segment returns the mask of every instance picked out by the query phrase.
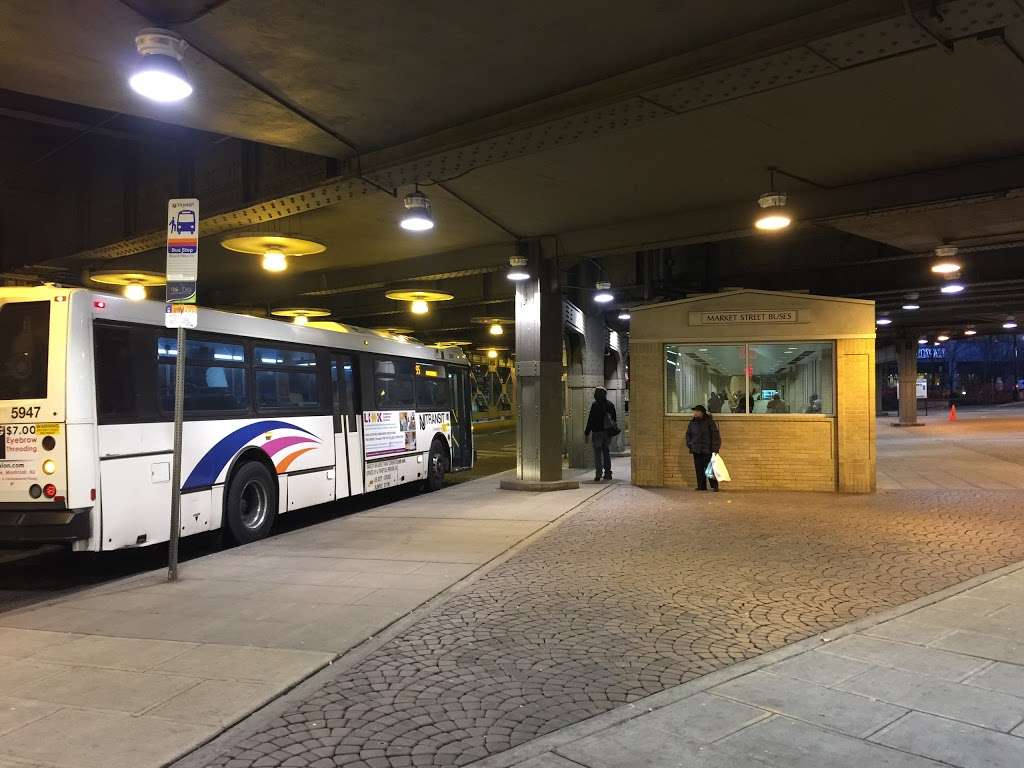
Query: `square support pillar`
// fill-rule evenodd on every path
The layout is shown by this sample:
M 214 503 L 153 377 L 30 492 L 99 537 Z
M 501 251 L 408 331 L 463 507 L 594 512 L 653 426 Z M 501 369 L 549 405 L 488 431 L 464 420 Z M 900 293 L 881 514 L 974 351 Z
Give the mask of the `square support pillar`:
M 923 426 L 917 419 L 917 398 L 916 391 L 918 370 L 917 365 L 917 357 L 918 345 L 915 340 L 902 339 L 897 344 L 899 392 L 898 405 L 899 420 L 897 425 L 902 427 L 917 426 Z
M 502 488 L 529 490 L 554 490 L 579 486 L 575 481 L 562 481 L 562 303 L 555 262 L 542 258 L 538 241 L 530 241 L 530 279 L 517 283 L 515 305 L 517 414 L 517 473 L 515 482 L 501 481 Z

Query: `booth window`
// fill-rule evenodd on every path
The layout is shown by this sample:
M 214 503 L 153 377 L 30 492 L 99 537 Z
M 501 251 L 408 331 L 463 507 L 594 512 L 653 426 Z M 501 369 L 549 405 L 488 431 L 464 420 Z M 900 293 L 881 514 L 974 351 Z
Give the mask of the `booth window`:
M 833 345 L 829 342 L 792 342 L 721 345 L 671 344 L 665 346 L 666 413 L 688 413 L 694 405 L 703 405 L 712 413 L 735 413 L 772 415 L 795 414 L 834 414 L 834 364 Z

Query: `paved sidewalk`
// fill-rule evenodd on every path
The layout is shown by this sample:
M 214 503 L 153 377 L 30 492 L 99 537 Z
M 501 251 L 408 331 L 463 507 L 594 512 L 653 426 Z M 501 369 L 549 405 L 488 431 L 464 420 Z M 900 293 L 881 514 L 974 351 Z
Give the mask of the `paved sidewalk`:
M 87 590 L 42 606 L 0 614 L 0 767 L 55 766 L 62 768 L 146 768 L 164 765 L 199 745 L 443 591 L 608 486 L 585 482 L 579 490 L 542 494 L 500 491 L 494 476 L 408 499 L 184 563 L 179 584 L 167 584 L 162 570 Z
M 514 765 L 523 768 L 618 768 L 622 766 L 706 768 L 863 768 L 885 766 L 896 768 L 1020 768 L 1024 761 L 1024 568 L 1018 564 L 980 585 L 937 599 L 934 595 L 897 610 L 896 618 L 879 617 L 813 638 L 627 706 L 514 751 L 474 764 L 482 768 Z

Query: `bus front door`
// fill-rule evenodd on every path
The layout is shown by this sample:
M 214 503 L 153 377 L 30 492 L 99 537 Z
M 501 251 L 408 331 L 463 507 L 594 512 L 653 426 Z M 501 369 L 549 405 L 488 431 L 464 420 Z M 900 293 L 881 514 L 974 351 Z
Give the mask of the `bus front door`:
M 473 455 L 470 398 L 469 377 L 468 369 L 448 366 L 448 378 L 450 386 L 451 408 L 451 440 L 453 469 L 470 469 L 473 465 Z

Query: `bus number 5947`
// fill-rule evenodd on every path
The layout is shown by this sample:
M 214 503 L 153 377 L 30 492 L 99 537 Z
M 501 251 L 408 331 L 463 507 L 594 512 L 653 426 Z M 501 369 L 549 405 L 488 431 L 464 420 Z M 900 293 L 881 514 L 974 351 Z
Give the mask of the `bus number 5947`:
M 11 407 L 11 419 L 26 419 L 38 417 L 41 407 L 39 406 L 29 407 L 21 406 Z

